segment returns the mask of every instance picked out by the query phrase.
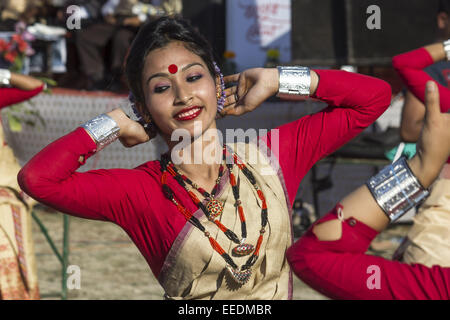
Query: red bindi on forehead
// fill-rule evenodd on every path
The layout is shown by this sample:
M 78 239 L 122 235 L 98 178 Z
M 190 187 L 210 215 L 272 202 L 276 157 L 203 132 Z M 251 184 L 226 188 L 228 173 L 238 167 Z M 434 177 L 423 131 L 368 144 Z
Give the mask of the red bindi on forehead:
M 171 74 L 175 74 L 178 70 L 178 68 L 175 64 L 171 64 L 170 66 L 169 64 L 168 70 Z

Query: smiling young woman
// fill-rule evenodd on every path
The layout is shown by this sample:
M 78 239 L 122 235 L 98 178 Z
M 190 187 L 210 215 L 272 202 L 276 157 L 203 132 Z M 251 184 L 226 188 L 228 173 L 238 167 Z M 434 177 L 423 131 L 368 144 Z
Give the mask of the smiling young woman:
M 133 42 L 127 59 L 126 72 L 131 92 L 130 96 L 140 120 L 134 122 L 119 109 L 97 117 L 46 147 L 21 170 L 18 178 L 22 188 L 34 198 L 65 213 L 85 218 L 111 221 L 122 227 L 138 247 L 170 299 L 288 299 L 292 297 L 292 273 L 284 255 L 292 243 L 291 208 L 302 178 L 315 163 L 354 137 L 377 119 L 390 104 L 391 94 L 390 86 L 382 80 L 343 71 L 313 70 L 303 67 L 256 68 L 223 78 L 215 63 L 210 46 L 189 23 L 179 18 L 165 17 L 143 26 Z M 277 93 L 284 98 L 294 99 L 317 98 L 329 104 L 324 110 L 286 124 L 249 143 L 223 144 L 217 135 L 207 139 L 204 135 L 216 129 L 216 118 L 229 115 L 238 116 L 253 110 Z M 76 172 L 86 159 L 118 138 L 127 147 L 146 142 L 159 133 L 168 144 L 169 150 L 160 160 L 150 161 L 134 169 L 117 169 Z M 179 142 L 171 139 L 179 130 L 189 133 L 190 142 L 182 151 L 189 155 L 182 163 L 175 163 L 173 151 Z M 247 156 L 262 153 L 262 145 L 270 152 L 272 161 L 249 162 Z M 213 150 L 197 164 L 193 150 L 201 139 L 201 150 Z M 223 89 L 226 82 L 235 83 L 229 88 Z M 266 153 L 257 159 L 265 159 Z M 196 130 L 197 123 L 202 130 Z

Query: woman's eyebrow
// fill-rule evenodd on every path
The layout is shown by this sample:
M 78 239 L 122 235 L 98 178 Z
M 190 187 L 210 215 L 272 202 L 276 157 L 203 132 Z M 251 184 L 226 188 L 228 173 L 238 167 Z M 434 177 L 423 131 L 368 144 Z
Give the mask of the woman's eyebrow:
M 170 75 L 166 73 L 157 73 L 152 75 L 147 79 L 146 83 L 148 84 L 151 80 L 152 79 L 156 77 L 167 77 Z M 193 66 L 198 65 L 202 67 L 204 67 L 201 63 L 197 62 L 193 62 L 195 63 L 191 63 L 182 68 L 182 70 L 183 72 Z
M 181 71 L 184 71 L 188 69 L 193 66 L 198 65 L 202 67 L 203 67 L 203 65 L 197 62 L 195 62 L 190 64 L 189 64 L 181 69 L 183 70 Z

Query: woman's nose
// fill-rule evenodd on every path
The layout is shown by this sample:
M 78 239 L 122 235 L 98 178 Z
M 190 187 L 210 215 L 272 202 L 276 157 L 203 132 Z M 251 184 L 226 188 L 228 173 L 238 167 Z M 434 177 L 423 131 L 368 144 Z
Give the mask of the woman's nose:
M 192 98 L 192 92 L 187 88 L 185 88 L 181 86 L 176 86 L 175 89 L 175 94 L 174 105 L 183 104 L 188 104 L 189 102 Z

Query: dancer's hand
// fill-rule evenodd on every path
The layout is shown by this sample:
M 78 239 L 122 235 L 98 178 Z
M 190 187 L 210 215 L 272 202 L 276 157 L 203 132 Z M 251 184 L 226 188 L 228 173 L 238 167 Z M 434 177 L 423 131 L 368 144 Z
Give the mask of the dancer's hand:
M 157 133 L 153 133 L 149 135 L 141 124 L 131 119 L 124 113 L 122 109 L 118 108 L 108 113 L 107 114 L 116 121 L 120 129 L 119 135 L 119 139 L 122 144 L 126 147 L 132 147 L 139 144 L 144 143 L 155 137 Z
M 255 109 L 267 99 L 277 93 L 279 89 L 279 74 L 277 68 L 251 68 L 240 73 L 224 77 L 224 83 L 236 82 L 237 84 L 225 90 L 226 96 L 226 101 L 223 109 L 221 113 L 222 116 L 231 115 L 242 115 Z M 311 69 L 311 93 L 314 93 L 318 84 L 318 75 Z
M 434 81 L 428 81 L 426 86 L 425 101 L 426 111 L 424 125 L 418 143 L 417 159 L 420 165 L 419 169 L 420 174 L 419 179 L 425 186 L 431 184 L 433 180 L 437 177 L 442 167 L 450 156 L 450 114 L 446 113 L 440 113 L 439 92 Z
M 252 68 L 237 74 L 231 75 L 224 77 L 224 83 L 236 82 L 237 84 L 225 90 L 226 96 L 226 100 L 221 115 L 241 115 L 251 111 L 258 107 L 261 103 L 278 92 L 278 70 L 275 68 Z

